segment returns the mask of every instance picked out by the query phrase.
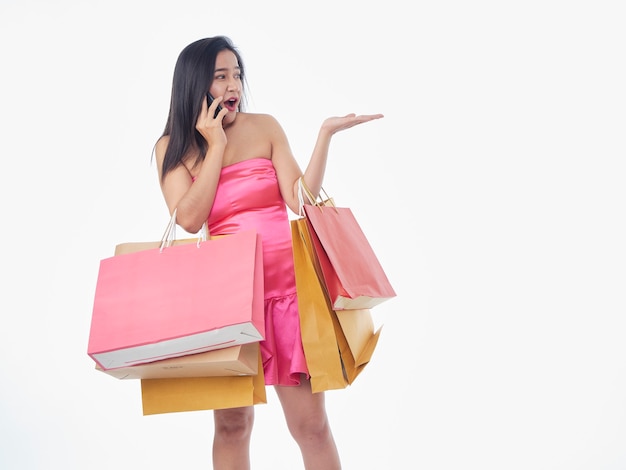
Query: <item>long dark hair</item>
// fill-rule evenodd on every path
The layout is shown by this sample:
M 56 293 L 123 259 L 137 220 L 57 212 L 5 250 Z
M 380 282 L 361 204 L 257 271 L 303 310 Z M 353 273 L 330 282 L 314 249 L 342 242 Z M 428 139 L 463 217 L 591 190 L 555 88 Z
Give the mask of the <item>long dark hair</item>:
M 229 50 L 235 54 L 241 71 L 242 87 L 245 78 L 243 61 L 238 51 L 229 38 L 224 36 L 216 36 L 195 41 L 184 48 L 178 58 L 174 69 L 170 107 L 166 125 L 161 137 L 169 135 L 169 141 L 164 158 L 162 173 L 162 180 L 170 170 L 181 164 L 183 156 L 187 155 L 191 150 L 197 152 L 195 163 L 202 161 L 207 150 L 207 142 L 195 128 L 202 107 L 202 103 L 212 83 L 214 77 L 216 57 L 220 51 Z M 240 101 L 239 111 L 244 110 Z

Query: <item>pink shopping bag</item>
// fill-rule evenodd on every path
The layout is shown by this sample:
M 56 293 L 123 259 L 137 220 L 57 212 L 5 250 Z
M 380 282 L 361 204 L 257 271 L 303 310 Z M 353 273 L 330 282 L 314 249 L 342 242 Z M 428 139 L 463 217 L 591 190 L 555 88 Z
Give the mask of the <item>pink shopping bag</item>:
M 260 237 L 255 231 L 245 231 L 235 234 L 209 240 L 147 249 L 139 243 L 136 251 L 115 256 L 101 260 L 95 294 L 88 348 L 88 353 L 102 369 L 113 369 L 263 340 L 265 335 L 264 316 L 264 295 L 262 249 Z

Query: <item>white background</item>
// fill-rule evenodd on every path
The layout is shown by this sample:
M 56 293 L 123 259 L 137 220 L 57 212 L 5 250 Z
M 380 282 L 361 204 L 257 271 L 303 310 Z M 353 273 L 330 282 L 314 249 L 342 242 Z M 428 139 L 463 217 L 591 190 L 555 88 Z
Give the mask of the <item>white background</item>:
M 0 468 L 62 470 L 211 468 L 212 412 L 142 416 L 139 381 L 121 381 L 95 371 L 86 351 L 98 264 L 120 242 L 159 239 L 168 217 L 151 160 L 152 147 L 165 125 L 174 63 L 181 49 L 198 38 L 229 34 L 243 54 L 250 86 L 249 111 L 271 113 L 283 124 L 301 167 L 306 165 L 321 121 L 329 115 L 384 112 L 385 118 L 337 135 L 332 144 L 325 186 L 338 203 L 352 208 L 399 295 L 372 311 L 383 332 L 372 362 L 349 389 L 327 393 L 328 410 L 345 469 L 503 470 L 528 469 L 626 469 L 625 213 L 626 35 L 619 1 L 338 1 L 288 2 L 0 0 L 0 157 L 2 216 L 0 351 Z M 258 406 L 252 445 L 253 469 L 301 469 L 298 450 L 288 434 L 276 396 L 270 388 L 268 404 Z

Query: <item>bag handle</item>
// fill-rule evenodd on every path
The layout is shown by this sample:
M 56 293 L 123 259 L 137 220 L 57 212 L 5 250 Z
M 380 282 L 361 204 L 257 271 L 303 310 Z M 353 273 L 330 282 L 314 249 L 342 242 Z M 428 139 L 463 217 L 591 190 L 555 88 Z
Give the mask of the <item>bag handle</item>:
M 303 209 L 304 205 L 303 194 L 305 195 L 308 200 L 310 205 L 313 205 L 321 208 L 324 207 L 332 207 L 336 209 L 336 207 L 333 199 L 330 197 L 328 195 L 323 187 L 320 188 L 321 193 L 323 193 L 325 199 L 319 198 L 321 197 L 316 198 L 306 184 L 304 180 L 304 176 L 302 176 L 298 179 L 299 189 L 298 193 L 299 205 L 299 215 L 303 217 Z
M 176 225 L 177 227 L 176 219 L 177 209 L 174 209 L 171 217 L 167 225 L 164 233 L 161 239 L 160 251 L 162 252 L 164 248 L 171 246 L 171 245 L 176 238 Z M 208 224 L 206 220 L 203 224 L 198 237 L 197 246 L 199 247 L 201 242 L 209 240 L 209 235 Z

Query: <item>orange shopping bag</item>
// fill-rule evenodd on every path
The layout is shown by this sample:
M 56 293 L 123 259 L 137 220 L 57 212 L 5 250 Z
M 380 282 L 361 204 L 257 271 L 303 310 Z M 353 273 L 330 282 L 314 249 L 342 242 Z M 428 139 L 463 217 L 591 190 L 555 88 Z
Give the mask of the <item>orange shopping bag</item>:
M 333 312 L 320 280 L 317 275 L 310 254 L 310 248 L 311 242 L 305 220 L 302 218 L 291 221 L 293 252 L 302 341 L 313 392 L 345 388 L 347 383 L 343 373 L 341 358 L 333 323 Z

